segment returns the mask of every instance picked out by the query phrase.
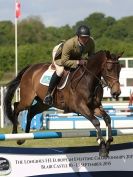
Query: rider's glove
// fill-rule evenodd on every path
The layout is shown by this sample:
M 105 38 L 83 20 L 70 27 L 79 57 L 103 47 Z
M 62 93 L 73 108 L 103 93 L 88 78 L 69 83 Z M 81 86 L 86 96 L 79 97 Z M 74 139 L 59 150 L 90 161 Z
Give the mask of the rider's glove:
M 82 66 L 86 64 L 86 60 L 79 60 L 78 59 L 79 63 L 78 65 L 82 65 Z

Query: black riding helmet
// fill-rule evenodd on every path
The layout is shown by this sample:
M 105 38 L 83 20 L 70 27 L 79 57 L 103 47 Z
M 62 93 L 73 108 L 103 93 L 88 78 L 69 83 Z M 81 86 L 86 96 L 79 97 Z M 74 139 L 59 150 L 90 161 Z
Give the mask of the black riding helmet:
M 76 35 L 79 36 L 90 36 L 90 30 L 86 25 L 82 25 L 78 27 L 80 28 L 77 29 Z

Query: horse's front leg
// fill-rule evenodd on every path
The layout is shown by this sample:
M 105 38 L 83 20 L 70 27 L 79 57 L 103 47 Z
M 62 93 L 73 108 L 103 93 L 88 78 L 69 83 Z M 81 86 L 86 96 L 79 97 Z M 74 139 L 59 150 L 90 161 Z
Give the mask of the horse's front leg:
M 106 148 L 106 144 L 104 139 L 102 135 L 102 132 L 100 126 L 100 122 L 96 117 L 92 115 L 93 116 L 89 116 L 91 122 L 96 129 L 97 133 L 97 141 L 99 145 L 99 156 L 103 157 L 107 157 L 108 156 L 108 152 Z
M 97 141 L 99 145 L 99 155 L 103 157 L 107 157 L 108 156 L 108 152 L 106 150 L 106 145 L 103 137 L 102 134 L 100 126 L 100 122 L 99 121 L 94 115 L 94 114 L 93 110 L 90 110 L 87 105 L 82 104 L 82 106 L 81 104 L 79 109 L 78 109 L 80 114 L 81 114 L 89 120 L 90 120 L 93 125 L 96 129 L 97 133 Z
M 113 142 L 112 132 L 111 123 L 111 119 L 109 115 L 104 111 L 102 107 L 95 109 L 95 115 L 101 118 L 102 117 L 105 122 L 106 126 L 106 149 L 108 153 L 109 153 L 111 142 Z
M 111 142 L 113 142 L 112 132 L 111 123 L 111 119 L 109 115 L 105 112 L 104 116 L 103 117 L 104 120 L 106 124 L 106 148 L 108 152 L 109 153 Z

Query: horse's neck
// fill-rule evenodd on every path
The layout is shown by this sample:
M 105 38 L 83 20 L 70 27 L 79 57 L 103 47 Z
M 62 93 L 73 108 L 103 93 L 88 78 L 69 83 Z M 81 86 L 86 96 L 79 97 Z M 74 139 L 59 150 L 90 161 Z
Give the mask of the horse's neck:
M 99 58 L 95 58 L 93 59 L 88 61 L 87 65 L 87 69 L 91 72 L 97 76 L 99 76 L 101 74 L 102 68 L 103 60 L 102 60 Z
M 92 83 L 93 81 L 97 81 L 101 78 L 102 66 L 103 61 L 101 59 L 97 58 L 97 59 L 95 58 L 91 60 L 90 60 L 85 67 L 80 67 L 70 73 L 69 81 L 73 83 L 73 84 L 77 82 L 78 83 L 83 77 L 84 79 L 84 75 L 88 76 L 86 77 L 89 78 L 89 83 L 91 79 Z M 87 78 L 86 83 L 87 85 L 88 80 Z

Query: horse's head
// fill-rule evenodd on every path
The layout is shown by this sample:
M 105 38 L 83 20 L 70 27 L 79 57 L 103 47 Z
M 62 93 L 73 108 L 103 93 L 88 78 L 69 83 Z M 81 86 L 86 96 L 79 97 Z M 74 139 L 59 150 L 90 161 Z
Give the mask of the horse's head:
M 122 56 L 123 52 L 122 53 L 118 55 L 114 54 L 112 54 L 108 51 L 105 51 L 106 57 L 106 61 L 103 66 L 103 68 L 102 75 L 107 84 L 107 85 L 111 90 L 111 94 L 113 98 L 118 98 L 118 97 L 121 93 L 119 78 L 121 67 L 120 63 L 119 62 L 119 58 Z

